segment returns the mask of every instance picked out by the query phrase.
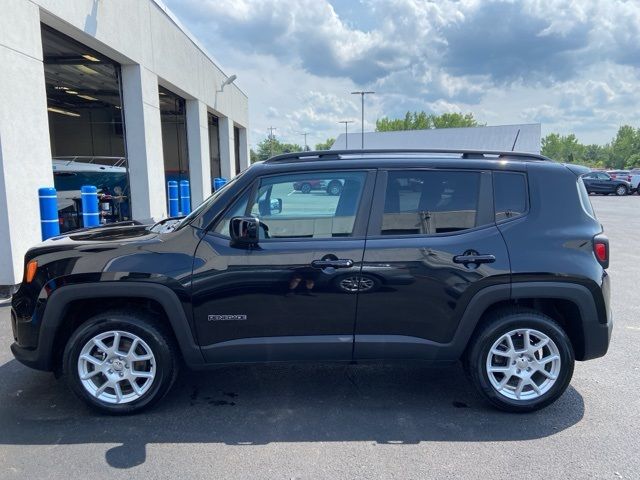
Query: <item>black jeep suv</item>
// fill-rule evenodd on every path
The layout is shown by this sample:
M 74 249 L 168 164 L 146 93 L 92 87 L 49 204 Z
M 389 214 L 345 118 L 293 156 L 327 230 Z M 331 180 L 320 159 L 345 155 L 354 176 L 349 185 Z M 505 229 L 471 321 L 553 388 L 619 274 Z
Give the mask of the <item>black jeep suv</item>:
M 556 163 L 544 157 L 511 152 L 395 151 L 295 152 L 253 165 L 182 220 L 170 219 L 154 226 L 124 225 L 82 230 L 45 241 L 25 254 L 25 278 L 12 302 L 13 353 L 24 365 L 65 376 L 71 389 L 88 404 L 109 413 L 129 413 L 148 407 L 169 391 L 181 364 L 197 369 L 219 364 L 292 361 L 343 362 L 392 361 L 461 362 L 472 382 L 486 399 L 503 410 L 527 412 L 549 405 L 565 391 L 572 376 L 575 362 L 605 355 L 613 326 L 609 309 L 608 242 L 592 209 L 578 167 Z M 340 194 L 306 195 L 294 189 L 294 184 L 310 179 L 342 183 Z

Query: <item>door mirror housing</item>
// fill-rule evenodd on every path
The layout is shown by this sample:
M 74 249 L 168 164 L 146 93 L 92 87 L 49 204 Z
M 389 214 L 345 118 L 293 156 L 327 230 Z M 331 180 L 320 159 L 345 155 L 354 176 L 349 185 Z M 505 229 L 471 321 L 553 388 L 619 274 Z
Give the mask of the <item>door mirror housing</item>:
M 229 228 L 230 230 L 231 246 L 238 247 L 249 247 L 258 245 L 259 239 L 260 223 L 258 219 L 253 217 L 233 217 L 230 221 Z

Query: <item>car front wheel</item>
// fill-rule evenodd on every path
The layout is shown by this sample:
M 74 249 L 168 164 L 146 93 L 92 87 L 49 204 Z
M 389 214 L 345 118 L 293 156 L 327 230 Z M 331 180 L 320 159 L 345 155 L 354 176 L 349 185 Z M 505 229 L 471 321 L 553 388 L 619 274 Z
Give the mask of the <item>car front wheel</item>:
M 514 412 L 531 412 L 547 406 L 559 398 L 569 385 L 574 370 L 574 354 L 571 343 L 565 332 L 553 319 L 536 311 L 514 310 L 499 313 L 490 318 L 477 333 L 465 360 L 466 370 L 474 385 L 487 400 L 499 409 Z
M 145 314 L 120 311 L 108 311 L 93 317 L 81 325 L 71 336 L 66 345 L 63 360 L 63 372 L 72 391 L 90 406 L 104 413 L 115 414 L 130 414 L 149 407 L 165 395 L 175 380 L 178 369 L 178 359 L 171 335 Z

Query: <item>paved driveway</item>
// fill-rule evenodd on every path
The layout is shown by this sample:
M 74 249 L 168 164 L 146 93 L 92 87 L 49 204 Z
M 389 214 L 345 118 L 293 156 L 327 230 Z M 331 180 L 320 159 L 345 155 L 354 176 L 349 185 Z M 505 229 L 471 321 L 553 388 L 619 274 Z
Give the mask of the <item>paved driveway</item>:
M 458 366 L 438 369 L 418 366 L 307 366 L 227 367 L 200 374 L 185 373 L 168 397 L 150 413 L 124 418 L 100 416 L 89 411 L 49 374 L 29 370 L 13 360 L 9 350 L 11 338 L 7 307 L 0 307 L 0 478 L 138 478 L 235 478 L 242 479 L 431 478 L 640 479 L 640 278 L 640 196 L 626 197 L 593 197 L 593 202 L 612 242 L 613 305 L 616 323 L 610 351 L 605 358 L 577 365 L 572 385 L 557 403 L 542 411 L 524 416 L 496 412 L 479 399 Z

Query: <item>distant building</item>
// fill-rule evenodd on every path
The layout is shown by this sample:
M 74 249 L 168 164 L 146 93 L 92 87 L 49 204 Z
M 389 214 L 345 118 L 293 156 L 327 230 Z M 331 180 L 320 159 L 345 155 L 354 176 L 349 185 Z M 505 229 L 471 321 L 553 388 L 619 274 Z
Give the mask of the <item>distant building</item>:
M 459 128 L 452 128 L 400 131 L 382 132 L 364 132 L 364 147 L 373 149 L 442 149 L 481 150 L 504 151 L 515 151 L 539 154 L 541 149 L 541 124 L 518 124 L 512 125 Z M 331 149 L 362 149 L 362 144 L 361 132 L 338 136 Z

